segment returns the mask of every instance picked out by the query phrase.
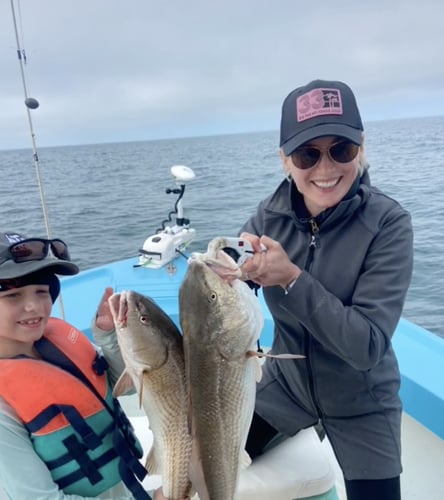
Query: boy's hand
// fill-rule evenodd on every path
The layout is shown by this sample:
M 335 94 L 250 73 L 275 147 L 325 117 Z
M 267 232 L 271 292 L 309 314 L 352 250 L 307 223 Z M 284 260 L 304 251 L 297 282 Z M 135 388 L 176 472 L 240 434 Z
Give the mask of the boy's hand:
M 113 294 L 113 287 L 107 287 L 104 293 L 98 306 L 95 322 L 97 327 L 102 330 L 107 331 L 114 331 L 115 327 L 113 319 L 108 302 L 109 297 Z

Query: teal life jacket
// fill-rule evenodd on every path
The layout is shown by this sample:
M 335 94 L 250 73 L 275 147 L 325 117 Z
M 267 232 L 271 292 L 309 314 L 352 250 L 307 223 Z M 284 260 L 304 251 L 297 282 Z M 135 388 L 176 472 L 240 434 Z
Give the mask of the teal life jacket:
M 43 360 L 20 357 L 0 360 L 0 395 L 13 407 L 28 431 L 36 452 L 46 464 L 54 480 L 65 493 L 91 497 L 97 496 L 122 481 L 137 500 L 151 499 L 140 483 L 147 473 L 139 460 L 143 453 L 130 422 L 112 393 L 106 374 L 107 364 L 84 334 L 60 319 L 50 318 L 43 337 L 34 344 Z

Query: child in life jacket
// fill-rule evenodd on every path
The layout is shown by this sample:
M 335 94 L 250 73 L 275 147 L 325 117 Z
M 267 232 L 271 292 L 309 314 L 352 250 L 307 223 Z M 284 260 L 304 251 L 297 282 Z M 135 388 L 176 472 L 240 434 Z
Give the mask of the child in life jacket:
M 102 356 L 85 335 L 74 327 L 59 319 L 50 317 L 52 308 L 60 290 L 58 275 L 74 275 L 80 271 L 70 260 L 67 244 L 58 239 L 25 238 L 18 233 L 0 233 L 0 498 L 3 492 L 11 499 L 37 498 L 74 500 L 88 498 L 115 499 L 151 499 L 140 483 L 147 472 L 139 461 L 143 452 L 133 433 L 131 425 L 112 393 L 112 385 L 124 368 L 107 303 L 107 299 L 113 289 L 106 290 L 98 309 L 96 325 L 99 329 L 94 342 L 101 348 Z

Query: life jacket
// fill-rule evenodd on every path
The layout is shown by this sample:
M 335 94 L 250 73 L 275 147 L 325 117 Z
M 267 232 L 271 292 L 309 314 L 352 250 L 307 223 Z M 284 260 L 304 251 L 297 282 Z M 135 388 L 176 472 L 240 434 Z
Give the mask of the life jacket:
M 28 431 L 36 452 L 46 464 L 54 480 L 65 493 L 91 497 L 97 496 L 123 480 L 136 499 L 151 499 L 139 483 L 147 473 L 139 461 L 142 456 L 142 449 L 134 434 L 131 424 L 112 393 L 106 374 L 107 364 L 84 334 L 64 321 L 56 318 L 50 318 L 43 336 L 35 345 L 43 360 L 32 359 L 24 356 L 0 360 L 0 395 L 13 407 Z

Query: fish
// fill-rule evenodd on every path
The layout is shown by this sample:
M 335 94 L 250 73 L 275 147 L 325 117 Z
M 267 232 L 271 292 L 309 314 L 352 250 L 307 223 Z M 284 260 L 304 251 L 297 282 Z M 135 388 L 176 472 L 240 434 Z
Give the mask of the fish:
M 168 315 L 151 299 L 134 291 L 122 291 L 111 296 L 108 301 L 115 324 L 118 342 L 125 366 L 125 370 L 116 383 L 112 393 L 116 398 L 135 388 L 153 434 L 153 444 L 147 457 L 146 468 L 150 474 L 161 474 L 163 495 L 169 499 L 183 499 L 193 492 L 188 472 L 192 444 L 188 419 L 188 393 L 186 385 L 183 343 L 183 338 L 178 328 Z
M 215 255 L 211 256 L 211 266 L 205 262 L 205 253 L 189 258 L 189 266 L 179 289 L 179 315 L 184 342 L 185 365 L 189 394 L 189 410 L 190 430 L 193 442 L 190 464 L 190 478 L 201 500 L 230 500 L 234 498 L 241 468 L 251 463 L 245 449 L 246 440 L 254 409 L 256 384 L 261 375 L 261 367 L 254 350 L 263 327 L 263 312 L 257 297 L 247 284 L 231 275 L 229 279 L 215 271 L 228 268 L 224 262 L 218 267 L 214 261 Z
M 199 261 L 203 262 L 213 269 L 219 276 L 228 281 L 238 278 L 242 278 L 242 272 L 237 262 L 227 251 L 230 244 L 227 240 L 227 238 L 222 237 L 212 238 L 208 244 L 207 250 L 203 253 L 199 252 L 194 252 L 191 254 L 190 261 Z

